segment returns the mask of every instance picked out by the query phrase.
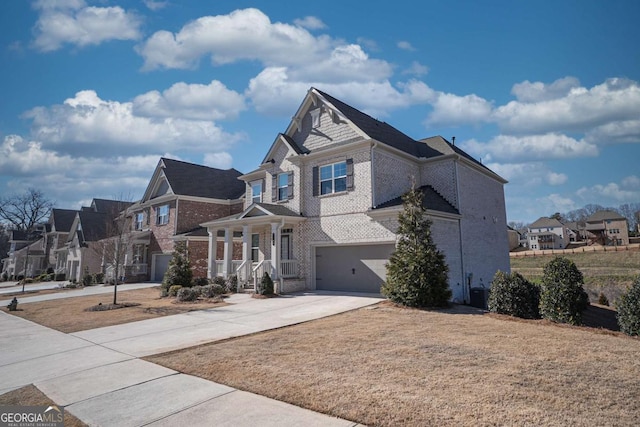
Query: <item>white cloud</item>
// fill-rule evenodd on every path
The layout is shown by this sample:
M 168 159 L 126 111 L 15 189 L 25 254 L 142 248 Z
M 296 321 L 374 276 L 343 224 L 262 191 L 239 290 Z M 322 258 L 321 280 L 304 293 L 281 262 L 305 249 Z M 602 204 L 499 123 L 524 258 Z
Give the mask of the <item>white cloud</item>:
M 34 3 L 34 7 L 40 14 L 34 28 L 35 38 L 32 45 L 37 49 L 46 52 L 59 49 L 66 43 L 82 47 L 90 45 L 96 45 L 111 40 L 136 40 L 141 37 L 140 28 L 141 20 L 136 14 L 126 11 L 119 6 L 111 7 L 99 7 L 87 6 L 85 2 L 80 0 L 73 0 L 52 2 L 43 0 Z
M 576 209 L 577 206 L 575 201 L 573 199 L 559 195 L 554 193 L 542 198 L 536 200 L 538 211 L 543 212 L 567 212 Z
M 419 77 L 427 75 L 429 71 L 429 67 L 421 64 L 416 61 L 413 61 L 410 67 L 403 71 L 402 74 L 406 74 L 418 76 Z
M 529 161 L 572 158 L 597 156 L 599 152 L 597 146 L 588 143 L 583 140 L 577 140 L 562 134 L 548 133 L 550 134 L 524 136 L 498 135 L 485 144 L 474 139 L 462 142 L 461 146 L 472 155 L 484 158 L 488 161 L 519 161 L 524 162 Z
M 532 102 L 525 102 L 513 101 L 496 109 L 492 117 L 505 133 L 537 133 L 562 132 L 586 132 L 596 127 L 622 121 L 637 120 L 637 113 L 640 109 L 640 87 L 637 82 L 621 78 L 612 78 L 590 89 L 582 87 L 571 87 L 565 96 Z M 543 99 L 554 91 L 542 88 L 538 93 L 534 93 L 529 85 L 525 90 L 523 86 L 516 90 L 519 95 L 531 100 Z M 563 91 L 556 91 L 555 95 Z
M 546 84 L 542 82 L 529 82 L 528 80 L 514 85 L 511 92 L 521 102 L 538 102 L 561 98 L 569 94 L 572 89 L 579 87 L 580 83 L 578 79 L 569 76 L 557 80 L 550 84 Z
M 585 136 L 585 139 L 590 142 L 598 144 L 629 143 L 640 143 L 640 120 L 624 120 L 622 121 L 616 121 L 602 125 L 588 131 Z
M 640 178 L 634 175 L 622 179 L 621 183 L 610 182 L 610 183 L 594 185 L 590 187 L 582 187 L 575 193 L 585 200 L 598 200 L 598 204 L 605 205 L 636 202 L 640 199 Z
M 400 49 L 410 51 L 415 51 L 416 49 L 412 46 L 410 42 L 406 41 L 400 41 L 397 43 L 397 47 Z
M 168 6 L 169 2 L 167 1 L 165 1 L 143 0 L 146 7 L 153 11 L 156 11 L 164 8 Z
M 319 18 L 312 16 L 306 16 L 305 18 L 299 19 L 294 20 L 294 24 L 301 27 L 313 30 L 323 29 L 327 27 Z
M 77 92 L 74 98 L 67 99 L 63 104 L 49 107 L 37 107 L 25 113 L 24 117 L 32 120 L 31 130 L 33 138 L 50 146 L 55 146 L 57 150 L 76 153 L 76 155 L 109 155 L 114 152 L 148 153 L 161 151 L 188 150 L 192 151 L 205 150 L 223 150 L 241 139 L 241 135 L 227 133 L 210 121 L 192 120 L 169 117 L 157 119 L 137 116 L 133 113 L 133 106 L 131 102 L 123 102 L 103 100 L 92 90 Z
M 433 110 L 429 115 L 426 122 L 429 125 L 451 126 L 463 124 L 486 122 L 492 113 L 492 103 L 474 94 L 462 96 L 448 93 L 438 92 L 436 99 L 432 102 Z
M 565 174 L 561 173 L 549 172 L 547 175 L 547 180 L 548 184 L 554 186 L 561 185 L 567 182 L 568 178 L 569 177 Z
M 527 163 L 486 163 L 487 167 L 509 181 L 511 185 L 521 185 L 527 187 L 533 187 L 545 184 L 556 186 L 564 184 L 568 179 L 567 175 L 551 171 L 547 165 L 542 162 L 531 162 Z
M 221 169 L 227 169 L 231 168 L 232 164 L 232 157 L 229 153 L 225 152 L 218 152 L 216 153 L 206 153 L 204 156 L 204 165 Z
M 169 117 L 196 120 L 223 120 L 234 119 L 246 108 L 243 95 L 228 89 L 220 81 L 213 80 L 209 85 L 197 84 L 187 84 L 183 82 L 176 83 L 161 93 L 157 91 L 151 91 L 133 98 L 132 113 L 137 116 L 148 117 Z
M 178 32 L 158 31 L 137 47 L 137 51 L 145 59 L 144 69 L 149 70 L 157 68 L 193 68 L 202 56 L 210 55 L 212 62 L 218 65 L 244 60 L 257 60 L 267 65 L 296 65 L 314 62 L 330 49 L 334 43 L 328 36 L 315 37 L 302 27 L 283 23 L 272 23 L 267 15 L 257 9 L 252 9 L 236 10 L 227 15 L 207 16 L 199 18 L 187 24 Z

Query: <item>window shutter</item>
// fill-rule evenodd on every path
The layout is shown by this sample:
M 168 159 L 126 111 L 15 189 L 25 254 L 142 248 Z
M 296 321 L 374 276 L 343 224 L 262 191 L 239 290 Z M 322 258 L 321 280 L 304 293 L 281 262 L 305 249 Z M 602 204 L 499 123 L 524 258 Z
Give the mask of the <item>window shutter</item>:
M 150 225 L 151 210 L 152 209 L 148 208 L 146 210 L 146 225 Z
M 347 159 L 346 160 L 346 167 L 347 171 L 346 182 L 347 190 L 349 191 L 353 190 L 354 186 L 354 181 L 353 172 L 354 174 L 353 159 L 351 158 Z
M 293 191 L 293 181 L 294 175 L 293 177 L 294 172 L 288 172 L 287 181 L 287 198 L 291 200 L 294 196 Z
M 314 166 L 312 172 L 312 181 L 313 191 L 312 195 L 314 196 L 318 196 L 319 194 L 319 166 Z
M 276 202 L 277 200 L 277 178 L 277 174 L 272 174 L 272 202 Z

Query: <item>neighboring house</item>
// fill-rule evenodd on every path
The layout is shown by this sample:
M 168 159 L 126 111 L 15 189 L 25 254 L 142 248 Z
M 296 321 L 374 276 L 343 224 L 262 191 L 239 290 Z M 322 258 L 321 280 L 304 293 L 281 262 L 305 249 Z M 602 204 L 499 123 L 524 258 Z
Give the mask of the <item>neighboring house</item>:
M 51 212 L 48 223 L 49 228 L 45 236 L 45 261 L 47 269 L 52 268 L 56 274 L 64 274 L 66 270 L 67 260 L 67 245 L 68 235 L 74 220 L 78 212 L 77 210 L 61 209 L 53 208 Z
M 528 227 L 529 250 L 543 250 L 562 249 L 566 248 L 570 241 L 571 230 L 555 218 L 541 217 Z
M 222 258 L 213 250 L 209 251 L 209 276 L 238 274 L 240 281 L 257 280 L 268 271 L 276 281 L 280 292 L 309 289 L 368 292 L 379 292 L 386 275 L 385 265 L 395 248 L 398 213 L 402 210 L 401 196 L 414 186 L 423 192 L 428 215 L 432 222 L 432 234 L 439 249 L 445 254 L 449 269 L 449 280 L 454 302 L 470 301 L 468 286 L 489 285 L 497 270 L 510 271 L 503 185 L 506 181 L 458 148 L 439 136 L 416 141 L 386 123 L 377 120 L 315 88 L 311 87 L 284 134 L 278 135 L 257 169 L 240 177 L 246 184 L 245 206 L 241 213 L 205 223 L 210 235 L 210 248 L 214 248 L 221 230 L 224 250 Z M 241 265 L 232 262 L 232 233 L 242 232 L 243 244 Z
M 594 213 L 585 220 L 585 229 L 594 235 L 590 240 L 589 244 L 599 244 L 605 246 L 629 245 L 628 223 L 625 217 L 614 211 L 608 210 L 605 210 Z
M 44 261 L 45 255 L 45 248 L 42 236 L 47 230 L 47 225 L 37 225 L 35 230 L 30 233 L 20 230 L 10 230 L 9 235 L 10 250 L 7 258 L 3 260 L 3 275 L 6 271 L 8 278 L 31 277 L 38 275 L 46 268 Z
M 509 250 L 511 251 L 516 249 L 520 247 L 521 245 L 522 237 L 521 233 L 517 230 L 509 226 L 507 226 L 507 230 L 509 246 Z
M 177 240 L 186 241 L 194 277 L 205 277 L 207 273 L 208 247 L 209 238 L 206 230 L 199 225 L 213 219 L 227 216 L 242 211 L 245 185 L 237 179 L 242 174 L 235 169 L 223 170 L 161 157 L 142 199 L 130 207 L 127 212 L 131 219 L 132 229 L 129 239 L 129 252 L 125 268 L 128 280 L 144 280 L 161 281 L 168 266 Z M 239 257 L 239 242 L 236 251 Z
M 68 280 L 81 281 L 85 273 L 92 274 L 104 272 L 102 252 L 100 241 L 109 237 L 110 226 L 119 213 L 131 204 L 130 202 L 100 199 L 93 199 L 91 206 L 82 208 L 76 215 L 69 229 L 66 244 L 66 276 Z

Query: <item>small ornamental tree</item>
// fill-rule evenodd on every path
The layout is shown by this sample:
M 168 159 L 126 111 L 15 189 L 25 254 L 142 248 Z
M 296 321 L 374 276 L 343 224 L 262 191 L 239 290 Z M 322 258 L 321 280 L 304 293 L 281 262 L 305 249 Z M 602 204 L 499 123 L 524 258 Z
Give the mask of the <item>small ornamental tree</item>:
M 164 296 L 168 295 L 168 291 L 171 286 L 179 285 L 185 287 L 190 287 L 192 284 L 193 274 L 188 256 L 185 242 L 177 242 L 171 259 L 169 262 L 168 268 L 164 276 L 161 288 Z
M 530 319 L 536 319 L 540 317 L 539 309 L 540 295 L 540 291 L 539 287 L 525 279 L 522 275 L 516 272 L 511 274 L 498 271 L 495 275 L 491 284 L 490 292 L 488 302 L 489 311 L 501 314 Z
M 582 323 L 582 312 L 589 304 L 588 296 L 583 287 L 583 275 L 572 260 L 562 257 L 557 257 L 546 264 L 543 271 L 542 287 L 540 303 L 540 310 L 542 317 L 556 322 L 573 324 L 578 325 Z
M 618 322 L 621 331 L 629 335 L 640 335 L 640 275 L 634 282 L 629 290 L 621 296 L 616 305 Z
M 403 210 L 399 215 L 398 240 L 396 248 L 387 265 L 387 282 L 382 286 L 381 293 L 395 303 L 415 307 L 446 307 L 452 295 L 448 285 L 448 268 L 443 254 L 437 248 L 433 242 L 431 234 L 431 221 L 426 218 L 426 212 L 423 203 L 423 192 L 413 189 L 403 196 Z

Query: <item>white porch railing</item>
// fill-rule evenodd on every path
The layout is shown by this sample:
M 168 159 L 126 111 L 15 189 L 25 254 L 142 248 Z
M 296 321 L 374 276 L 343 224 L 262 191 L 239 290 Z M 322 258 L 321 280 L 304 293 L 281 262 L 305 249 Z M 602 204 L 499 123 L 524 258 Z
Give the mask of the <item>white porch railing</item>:
M 218 276 L 222 277 L 223 275 L 224 260 L 215 260 L 215 275 Z
M 238 279 L 238 284 L 250 280 L 251 270 L 251 260 L 245 260 L 240 262 L 240 263 L 234 270 L 235 273 Z
M 299 265 L 298 260 L 292 259 L 287 260 L 281 260 L 280 265 L 280 277 L 285 278 L 291 278 L 298 277 L 299 271 Z

